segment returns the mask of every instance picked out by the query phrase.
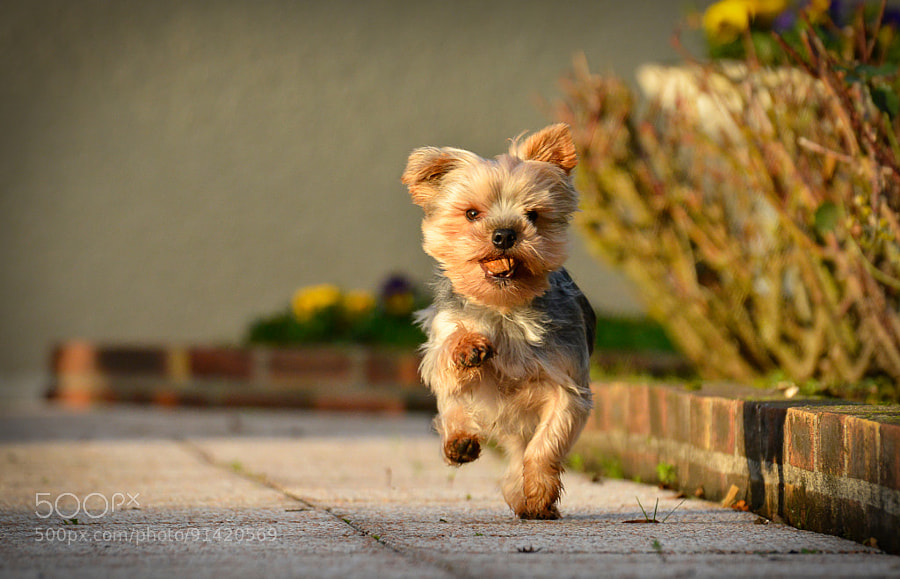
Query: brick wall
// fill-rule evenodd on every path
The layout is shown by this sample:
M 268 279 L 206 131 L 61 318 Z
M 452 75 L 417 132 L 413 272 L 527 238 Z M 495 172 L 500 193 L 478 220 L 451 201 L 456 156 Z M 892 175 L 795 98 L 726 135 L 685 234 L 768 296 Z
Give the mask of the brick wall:
M 49 392 L 49 397 L 70 405 L 83 405 L 98 401 L 148 402 L 166 405 L 209 405 L 279 407 L 383 411 L 433 410 L 434 401 L 417 377 L 418 357 L 412 352 L 350 347 L 323 347 L 272 349 L 267 348 L 106 346 L 82 342 L 68 342 L 55 349 L 52 358 L 53 383 Z
M 589 468 L 601 468 L 614 460 L 626 477 L 639 477 L 645 481 L 658 481 L 658 464 L 674 466 L 676 485 L 688 495 L 700 495 L 713 500 L 722 500 L 734 484 L 739 490 L 735 500 L 743 500 L 754 512 L 802 528 L 846 537 L 861 542 L 875 540 L 879 547 L 895 554 L 900 552 L 900 408 L 813 400 L 759 399 L 761 391 L 726 385 L 691 391 L 679 386 L 614 383 L 594 385 L 595 411 L 575 451 L 583 456 Z

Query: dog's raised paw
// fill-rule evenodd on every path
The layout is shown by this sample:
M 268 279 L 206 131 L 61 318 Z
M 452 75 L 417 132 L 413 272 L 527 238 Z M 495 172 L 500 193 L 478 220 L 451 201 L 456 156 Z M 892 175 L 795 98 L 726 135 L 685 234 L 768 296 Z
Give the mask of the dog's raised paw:
M 445 444 L 444 451 L 446 458 L 450 463 L 458 465 L 474 461 L 480 456 L 480 443 L 476 438 L 464 437 L 458 437 L 450 440 Z
M 470 334 L 461 339 L 454 351 L 454 360 L 457 367 L 461 369 L 471 368 L 475 368 L 480 366 L 494 355 L 494 350 L 492 345 L 488 339 L 478 334 Z

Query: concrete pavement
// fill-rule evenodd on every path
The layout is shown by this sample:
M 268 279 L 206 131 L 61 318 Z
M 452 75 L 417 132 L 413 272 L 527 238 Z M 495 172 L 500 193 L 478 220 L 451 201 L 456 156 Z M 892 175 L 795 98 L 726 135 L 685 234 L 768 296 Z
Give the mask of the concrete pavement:
M 504 464 L 497 453 L 487 452 L 479 461 L 456 470 L 443 465 L 427 415 L 378 416 L 243 410 L 161 410 L 133 407 L 113 407 L 76 414 L 46 406 L 0 416 L 0 577 L 159 576 L 506 577 L 685 576 L 900 576 L 900 558 L 839 538 L 799 530 L 693 498 L 680 505 L 673 492 L 622 480 L 594 482 L 579 474 L 567 474 L 562 521 L 517 521 L 501 500 L 497 482 Z M 663 524 L 624 523 L 643 518 L 638 502 L 650 510 L 659 498 L 659 520 L 674 510 Z

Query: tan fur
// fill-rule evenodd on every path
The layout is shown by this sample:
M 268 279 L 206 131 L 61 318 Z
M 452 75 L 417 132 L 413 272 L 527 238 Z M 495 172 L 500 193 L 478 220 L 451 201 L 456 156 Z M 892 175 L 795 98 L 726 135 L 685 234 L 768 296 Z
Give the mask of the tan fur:
M 548 312 L 554 312 L 553 304 L 533 305 L 551 289 L 550 274 L 561 269 L 567 254 L 567 227 L 578 201 L 569 176 L 578 161 L 567 125 L 552 125 L 520 142 L 513 141 L 509 153 L 488 161 L 461 149 L 428 147 L 412 152 L 402 178 L 415 202 L 426 210 L 422 226 L 424 250 L 435 259 L 452 288 L 451 304 L 438 302 L 420 315 L 420 322 L 430 338 L 423 348 L 422 377 L 436 395 L 439 412 L 435 422 L 448 463 L 457 464 L 477 458 L 481 443 L 495 439 L 506 451 L 510 464 L 502 486 L 504 499 L 519 518 L 557 519 L 564 458 L 581 431 L 591 408 L 584 330 L 568 343 L 550 332 Z M 515 266 L 509 273 L 489 271 L 481 263 L 501 258 Z M 509 247 L 499 246 L 495 238 L 498 231 L 514 231 L 515 242 Z M 574 316 L 569 301 L 564 315 Z

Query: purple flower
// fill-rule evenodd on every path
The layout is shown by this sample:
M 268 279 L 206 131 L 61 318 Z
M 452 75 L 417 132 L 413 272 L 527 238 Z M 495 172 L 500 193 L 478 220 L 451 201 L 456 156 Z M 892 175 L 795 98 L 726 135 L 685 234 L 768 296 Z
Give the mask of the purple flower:
M 385 280 L 386 281 L 382 284 L 381 293 L 382 297 L 385 298 L 398 294 L 408 293 L 412 291 L 413 287 L 411 282 L 403 274 L 393 274 Z
M 885 25 L 890 26 L 894 28 L 900 29 L 900 8 L 892 7 L 890 8 L 886 7 L 883 16 L 882 21 L 882 25 L 885 26 Z
M 786 10 L 777 16 L 772 25 L 773 30 L 777 32 L 783 32 L 792 29 L 795 25 L 797 21 L 797 14 L 792 10 Z
M 413 285 L 406 277 L 401 274 L 394 274 L 387 279 L 382 286 L 381 291 L 381 298 L 384 309 L 387 313 L 392 315 L 403 316 L 411 314 L 415 304 L 415 297 Z

